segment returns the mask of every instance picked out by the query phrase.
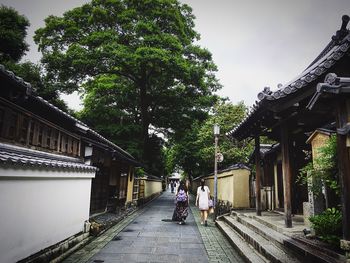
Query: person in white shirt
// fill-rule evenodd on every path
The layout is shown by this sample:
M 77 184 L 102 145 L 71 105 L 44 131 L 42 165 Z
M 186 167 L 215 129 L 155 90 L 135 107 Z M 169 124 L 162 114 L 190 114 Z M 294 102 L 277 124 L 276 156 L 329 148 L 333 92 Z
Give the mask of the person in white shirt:
M 204 224 L 206 227 L 207 225 L 207 219 L 209 207 L 210 192 L 209 187 L 205 185 L 205 180 L 203 179 L 201 179 L 201 186 L 199 186 L 197 190 L 196 203 L 196 207 L 197 205 L 201 213 L 201 224 Z

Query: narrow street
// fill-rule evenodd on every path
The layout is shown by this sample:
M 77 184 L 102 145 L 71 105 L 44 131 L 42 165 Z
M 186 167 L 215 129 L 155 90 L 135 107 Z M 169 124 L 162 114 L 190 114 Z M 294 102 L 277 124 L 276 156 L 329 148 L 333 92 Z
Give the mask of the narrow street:
M 167 191 L 143 209 L 133 214 L 117 225 L 113 227 L 108 231 L 68 258 L 64 262 L 68 263 L 75 262 L 89 262 L 93 263 L 100 262 L 110 263 L 119 262 L 244 262 L 233 249 L 211 220 L 207 228 L 199 224 L 199 211 L 192 205 L 185 225 L 179 225 L 171 220 L 174 207 L 174 194 Z

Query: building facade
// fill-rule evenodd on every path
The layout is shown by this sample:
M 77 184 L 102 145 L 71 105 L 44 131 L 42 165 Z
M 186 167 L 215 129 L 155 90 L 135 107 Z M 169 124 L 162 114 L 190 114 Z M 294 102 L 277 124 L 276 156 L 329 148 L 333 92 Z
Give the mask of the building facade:
M 83 123 L 54 106 L 35 94 L 35 90 L 27 83 L 0 64 L 0 201 L 1 214 L 0 216 L 2 237 L 0 241 L 0 262 L 15 262 L 25 258 L 34 258 L 40 251 L 70 238 L 79 236 L 83 238 L 89 235 L 86 223 L 93 213 L 109 211 L 132 201 L 132 193 L 128 193 L 128 184 L 133 184 L 133 176 L 134 166 L 138 164 L 132 156 L 88 127 Z
M 262 204 L 261 188 L 271 187 L 275 190 L 274 207 L 284 209 L 286 227 L 292 227 L 292 214 L 303 213 L 303 203 L 310 202 L 307 187 L 297 182 L 299 171 L 306 163 L 306 153 L 311 151 L 311 144 L 307 143 L 308 138 L 319 128 L 337 134 L 338 148 L 338 160 L 340 169 L 341 201 L 343 216 L 343 242 L 349 249 L 350 231 L 349 217 L 350 213 L 349 198 L 350 164 L 348 143 L 346 143 L 349 129 L 345 128 L 349 119 L 347 104 L 348 96 L 346 90 L 349 85 L 350 67 L 349 49 L 350 45 L 350 34 L 347 28 L 349 17 L 344 15 L 342 25 L 325 48 L 305 70 L 291 81 L 281 86 L 275 92 L 266 87 L 258 96 L 259 100 L 253 107 L 247 118 L 227 134 L 234 139 L 242 140 L 249 138 L 255 139 L 255 153 L 261 152 L 260 137 L 265 136 L 277 142 L 274 149 L 262 158 L 262 154 L 255 154 L 256 180 L 255 179 L 256 205 L 257 216 L 261 216 Z

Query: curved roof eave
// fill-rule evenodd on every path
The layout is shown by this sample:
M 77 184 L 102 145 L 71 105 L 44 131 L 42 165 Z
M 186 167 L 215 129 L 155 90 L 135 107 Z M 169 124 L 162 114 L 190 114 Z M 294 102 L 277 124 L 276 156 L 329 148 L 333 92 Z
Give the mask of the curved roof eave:
M 266 88 L 258 94 L 259 101 L 256 101 L 247 117 L 233 129 L 226 134 L 227 135 L 233 137 L 239 137 L 237 133 L 240 133 L 242 129 L 246 129 L 246 124 L 251 121 L 252 118 L 256 118 L 258 113 L 262 111 L 264 106 L 269 102 L 273 103 L 294 93 L 295 93 L 305 87 L 311 82 L 315 80 L 324 73 L 346 54 L 349 50 L 350 44 L 350 33 L 348 32 L 344 38 L 338 44 L 333 46 L 324 56 L 322 56 L 310 66 L 299 75 L 289 82 L 281 87 L 277 90 L 273 92 Z

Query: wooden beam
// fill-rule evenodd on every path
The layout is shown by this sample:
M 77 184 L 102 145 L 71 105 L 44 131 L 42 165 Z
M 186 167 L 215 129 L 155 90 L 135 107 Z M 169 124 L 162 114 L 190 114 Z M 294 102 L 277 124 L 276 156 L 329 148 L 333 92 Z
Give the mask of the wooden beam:
M 346 144 L 347 135 L 343 135 L 337 134 L 337 146 L 339 165 L 339 170 L 341 189 L 342 211 L 343 237 L 346 240 L 350 241 L 350 201 L 350 160 L 349 149 Z M 349 109 L 350 99 L 341 99 L 337 105 L 337 128 L 340 128 L 346 125 L 350 120 L 350 113 Z
M 255 192 L 256 200 L 256 212 L 257 216 L 261 216 L 261 170 L 260 159 L 260 139 L 258 135 L 256 136 L 255 137 L 255 159 L 256 173 L 255 184 L 255 188 L 256 194 Z
M 281 142 L 282 164 L 283 179 L 284 201 L 285 221 L 285 225 L 288 229 L 292 227 L 292 215 L 291 210 L 292 212 L 291 203 L 291 183 L 292 173 L 290 155 L 290 145 L 287 124 L 285 124 L 281 126 Z
M 305 100 L 309 101 L 309 98 L 315 93 L 316 89 L 316 85 L 313 83 L 308 83 L 308 88 L 304 88 L 302 93 L 298 93 L 291 94 L 288 96 L 279 100 L 279 103 L 272 104 L 270 110 L 274 112 L 280 112 L 292 107 L 293 107 L 293 105 L 297 103 L 302 104 L 303 100 Z

